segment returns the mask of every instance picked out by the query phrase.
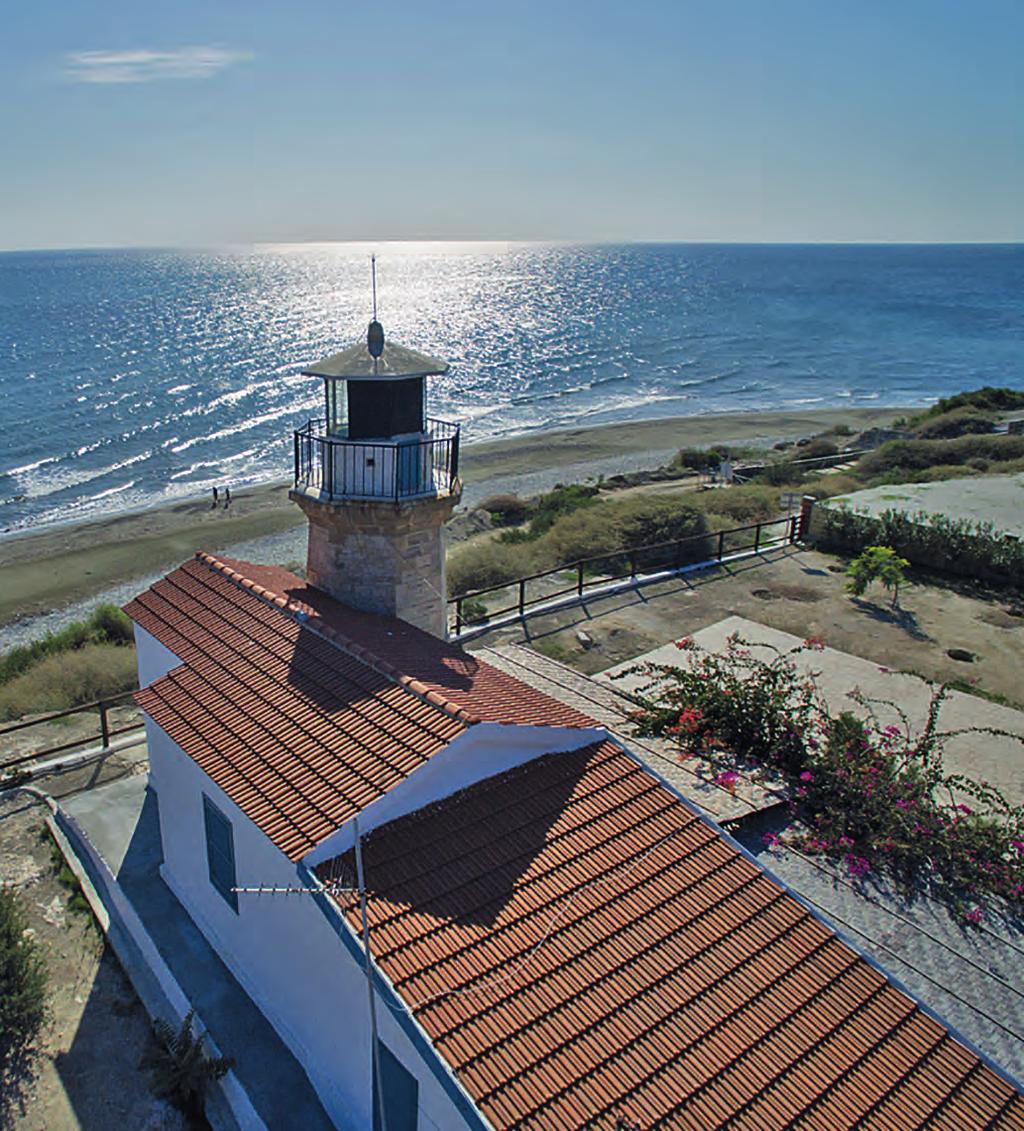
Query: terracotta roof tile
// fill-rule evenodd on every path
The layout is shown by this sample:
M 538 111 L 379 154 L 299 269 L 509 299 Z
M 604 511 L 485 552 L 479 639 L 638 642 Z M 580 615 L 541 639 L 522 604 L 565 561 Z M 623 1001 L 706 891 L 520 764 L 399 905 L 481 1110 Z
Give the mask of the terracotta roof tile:
M 599 725 L 587 716 L 521 682 L 454 645 L 446 643 L 400 620 L 349 608 L 280 567 L 264 566 L 201 554 L 197 559 L 228 577 L 251 579 L 274 594 L 287 598 L 287 608 L 308 618 L 307 622 L 328 635 L 343 648 L 422 695 L 437 693 L 432 699 L 468 721 L 591 727 Z
M 487 1118 L 498 1128 L 610 1127 L 620 1114 L 649 1128 L 773 1127 L 1024 1127 L 1024 1099 L 990 1069 L 618 747 L 608 742 L 571 753 L 548 755 L 373 831 L 364 842 L 371 947 L 376 960 Z M 320 867 L 324 880 L 352 872 L 350 854 Z M 339 898 L 354 929 L 359 929 L 358 908 Z
M 259 594 L 260 585 L 244 586 L 202 560 L 189 561 L 131 602 L 125 611 L 185 662 L 137 694 L 138 703 L 283 851 L 296 860 L 356 812 L 402 780 L 465 729 L 465 721 L 419 697 L 362 660 L 342 650 L 305 625 Z

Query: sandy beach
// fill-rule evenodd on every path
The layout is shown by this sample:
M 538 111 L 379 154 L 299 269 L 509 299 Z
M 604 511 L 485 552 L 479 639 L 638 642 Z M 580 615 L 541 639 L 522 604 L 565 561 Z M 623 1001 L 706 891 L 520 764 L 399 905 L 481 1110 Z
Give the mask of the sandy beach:
M 250 556 L 285 562 L 301 560 L 304 534 L 302 513 L 288 500 L 288 483 L 280 482 L 237 492 L 229 509 L 212 507 L 209 497 L 97 520 L 54 527 L 0 538 L 0 627 L 103 595 L 116 584 L 149 577 L 175 565 L 200 549 L 216 552 L 244 547 Z M 856 430 L 888 422 L 901 413 L 900 408 L 743 413 L 681 417 L 530 434 L 512 439 L 465 445 L 462 459 L 463 507 L 472 507 L 498 490 L 530 495 L 559 483 L 659 466 L 678 448 L 722 443 L 754 446 L 816 434 L 843 423 Z

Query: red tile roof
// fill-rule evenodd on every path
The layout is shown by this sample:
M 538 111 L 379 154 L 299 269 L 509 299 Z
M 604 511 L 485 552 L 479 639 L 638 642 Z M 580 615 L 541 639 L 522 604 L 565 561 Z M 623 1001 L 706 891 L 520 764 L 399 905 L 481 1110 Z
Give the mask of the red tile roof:
M 341 650 L 264 599 L 201 561 L 189 561 L 126 606 L 131 617 L 185 662 L 137 694 L 139 704 L 288 856 L 296 860 L 351 816 L 399 782 L 465 730 L 465 723 Z
M 464 652 L 398 620 L 350 610 L 283 569 L 219 560 L 201 553 L 126 605 L 128 614 L 184 662 L 135 696 L 138 703 L 285 853 L 296 860 L 362 808 L 394 786 L 473 723 L 484 721 L 590 727 L 595 722 Z
M 462 649 L 395 618 L 355 610 L 339 602 L 281 567 L 263 566 L 200 554 L 196 559 L 236 579 L 244 578 L 270 591 L 277 600 L 309 617 L 308 623 L 347 650 L 408 687 L 432 697 L 465 721 L 593 727 L 598 725 L 591 718 L 482 661 Z
M 617 746 L 608 742 L 571 753 L 548 755 L 371 832 L 364 843 L 371 949 L 380 966 L 487 1118 L 498 1128 L 611 1128 L 620 1115 L 644 1128 L 781 1127 L 1024 1127 L 1024 1099 L 1009 1085 Z M 320 867 L 324 880 L 352 872 L 350 854 Z M 338 897 L 354 929 L 359 930 L 359 908 Z

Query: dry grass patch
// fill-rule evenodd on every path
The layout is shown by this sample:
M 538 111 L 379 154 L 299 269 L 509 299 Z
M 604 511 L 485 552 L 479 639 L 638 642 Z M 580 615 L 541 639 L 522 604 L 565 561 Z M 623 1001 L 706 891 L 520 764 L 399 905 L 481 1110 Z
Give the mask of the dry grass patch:
M 87 645 L 75 650 L 50 656 L 33 665 L 29 670 L 0 687 L 0 720 L 9 720 L 29 714 L 60 710 L 122 693 L 137 687 L 136 654 L 134 648 L 105 643 Z

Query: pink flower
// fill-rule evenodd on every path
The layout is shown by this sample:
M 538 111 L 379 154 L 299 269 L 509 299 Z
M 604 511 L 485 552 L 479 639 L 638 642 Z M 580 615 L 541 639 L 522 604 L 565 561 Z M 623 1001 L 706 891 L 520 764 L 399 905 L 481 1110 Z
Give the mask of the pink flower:
M 762 843 L 770 849 L 779 843 L 780 839 L 778 835 L 774 833 L 769 832 L 762 835 Z
M 1024 855 L 1024 840 L 1016 839 L 1010 840 L 1010 846 L 1017 851 L 1017 854 Z
M 695 648 L 695 644 L 691 637 L 685 637 L 675 642 L 675 647 L 680 650 L 691 650 Z
M 915 800 L 899 799 L 895 803 L 896 809 L 911 809 L 915 804 Z
M 813 651 L 823 651 L 825 647 L 824 641 L 819 638 L 813 637 L 808 637 L 803 642 L 803 647 Z
M 843 848 L 852 848 L 855 842 L 850 838 L 846 836 L 841 836 L 837 842 L 838 847 Z
M 802 798 L 806 797 L 807 793 L 807 789 L 802 786 L 796 789 L 795 794 L 797 797 Z
M 698 708 L 688 707 L 683 710 L 679 716 L 678 723 L 679 729 L 693 735 L 698 730 L 703 719 L 703 712 Z
M 814 782 L 814 775 L 809 771 L 803 771 L 799 776 L 800 780 L 804 782 Z
M 735 786 L 739 776 L 737 772 L 733 771 L 722 771 L 714 778 L 714 784 L 718 785 L 726 789 L 731 795 L 735 795 Z
M 865 858 L 849 854 L 844 857 L 844 861 L 851 876 L 855 878 L 860 878 L 867 874 L 871 869 L 870 862 Z
M 984 913 L 980 907 L 976 907 L 965 913 L 964 918 L 967 922 L 976 925 L 980 924 L 984 917 Z

